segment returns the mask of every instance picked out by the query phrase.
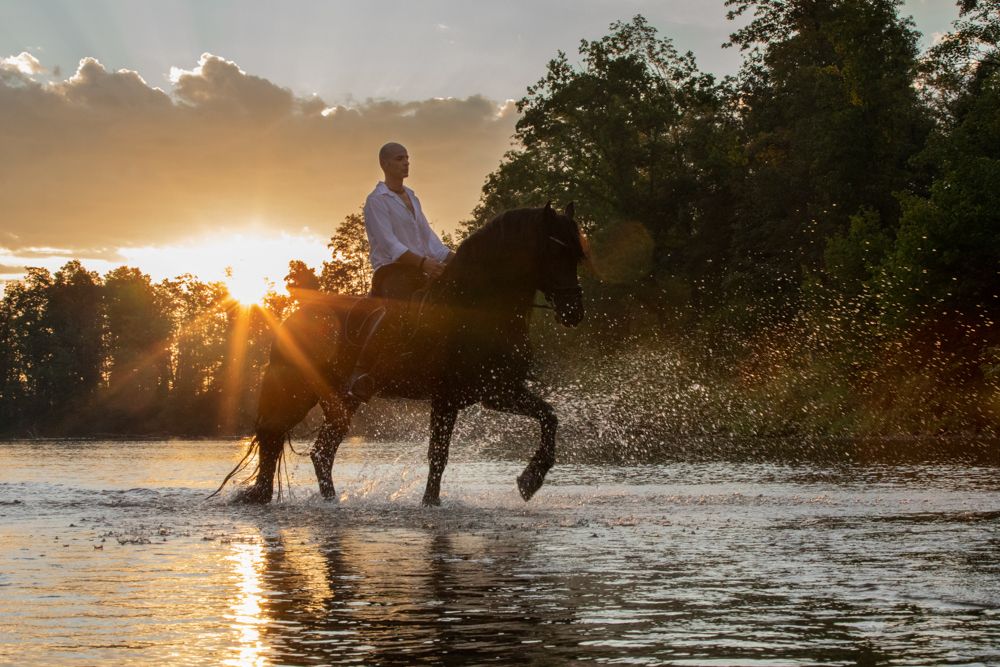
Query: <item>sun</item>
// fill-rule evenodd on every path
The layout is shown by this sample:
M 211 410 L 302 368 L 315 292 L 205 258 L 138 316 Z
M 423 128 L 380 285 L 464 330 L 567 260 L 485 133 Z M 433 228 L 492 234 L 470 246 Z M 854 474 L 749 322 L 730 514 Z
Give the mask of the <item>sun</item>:
M 257 272 L 229 268 L 223 281 L 232 298 L 244 306 L 262 305 L 267 294 L 273 287 L 267 277 Z
M 320 267 L 330 256 L 326 238 L 307 231 L 295 234 L 266 229 L 261 223 L 238 231 L 220 231 L 172 245 L 151 246 L 123 249 L 122 253 L 128 263 L 142 267 L 158 280 L 189 273 L 205 281 L 221 281 L 233 299 L 246 307 L 262 305 L 265 298 L 270 291 L 283 292 L 283 282 L 291 260 L 301 260 L 311 267 Z

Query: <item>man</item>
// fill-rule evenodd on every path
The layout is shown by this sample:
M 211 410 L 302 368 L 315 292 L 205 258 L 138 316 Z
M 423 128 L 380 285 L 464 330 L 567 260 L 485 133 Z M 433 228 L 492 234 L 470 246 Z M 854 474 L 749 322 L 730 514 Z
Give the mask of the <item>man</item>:
M 376 366 L 386 330 L 393 330 L 400 325 L 402 307 L 398 304 L 404 303 L 430 279 L 439 277 L 453 254 L 431 228 L 413 191 L 402 183 L 409 174 L 409 157 L 405 147 L 390 141 L 379 150 L 379 161 L 384 177 L 367 198 L 364 208 L 364 219 L 370 247 L 370 259 L 374 272 L 371 295 L 385 299 L 385 309 L 383 315 L 370 317 L 371 325 L 356 366 L 348 385 L 348 393 L 357 400 L 367 401 L 377 389 Z

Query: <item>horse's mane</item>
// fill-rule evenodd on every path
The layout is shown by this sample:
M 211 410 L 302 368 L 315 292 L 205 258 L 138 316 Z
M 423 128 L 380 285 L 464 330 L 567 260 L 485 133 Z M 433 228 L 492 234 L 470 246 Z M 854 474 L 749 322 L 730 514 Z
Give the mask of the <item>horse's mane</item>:
M 542 220 L 544 209 L 534 208 L 523 208 L 509 210 L 498 214 L 480 228 L 471 234 L 461 243 L 456 251 L 455 261 L 462 260 L 463 263 L 481 263 L 503 255 L 508 248 L 525 248 L 534 246 L 542 230 Z
M 444 278 L 446 282 L 465 282 L 474 275 L 488 274 L 495 281 L 503 276 L 497 274 L 501 266 L 519 255 L 534 253 L 542 242 L 548 237 L 553 237 L 573 249 L 578 259 L 583 259 L 584 253 L 579 232 L 575 222 L 546 208 L 518 208 L 500 213 L 470 235 L 460 244 Z

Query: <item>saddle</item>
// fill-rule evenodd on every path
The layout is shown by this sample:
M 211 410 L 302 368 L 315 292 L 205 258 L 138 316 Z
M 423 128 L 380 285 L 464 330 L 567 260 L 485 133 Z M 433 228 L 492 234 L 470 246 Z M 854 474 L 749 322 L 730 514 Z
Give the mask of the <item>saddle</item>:
M 397 317 L 400 330 L 409 335 L 399 336 L 397 342 L 401 347 L 396 354 L 407 355 L 412 353 L 413 334 L 424 324 L 424 309 L 429 291 L 427 287 L 414 291 L 407 300 L 390 303 L 388 299 L 370 296 L 359 300 L 351 306 L 344 320 L 343 339 L 348 345 L 359 350 L 363 347 L 374 329 L 378 327 L 390 308 L 398 309 L 393 315 Z

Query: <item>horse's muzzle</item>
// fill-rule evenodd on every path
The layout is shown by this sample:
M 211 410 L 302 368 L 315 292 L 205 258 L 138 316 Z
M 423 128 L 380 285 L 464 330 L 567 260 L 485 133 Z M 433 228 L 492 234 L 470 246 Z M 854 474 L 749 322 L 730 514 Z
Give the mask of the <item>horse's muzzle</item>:
M 563 325 L 569 327 L 575 327 L 582 321 L 584 313 L 582 294 L 582 290 L 578 285 L 573 287 L 553 289 L 547 296 L 553 305 L 557 320 Z

